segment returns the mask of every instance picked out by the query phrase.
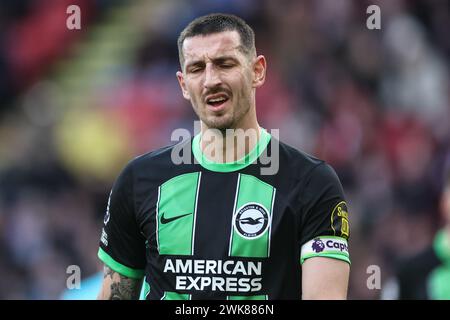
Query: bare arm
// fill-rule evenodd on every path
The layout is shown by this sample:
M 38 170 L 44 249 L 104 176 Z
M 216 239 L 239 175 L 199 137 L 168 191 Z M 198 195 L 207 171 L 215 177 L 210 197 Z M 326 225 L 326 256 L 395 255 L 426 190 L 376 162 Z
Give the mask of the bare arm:
M 322 257 L 314 257 L 306 260 L 305 261 L 302 266 L 302 298 L 308 300 L 314 299 L 323 300 L 343 300 L 347 298 L 347 292 L 350 268 L 349 264 L 343 261 L 335 259 Z
M 135 300 L 139 299 L 139 297 L 142 285 L 142 279 L 137 279 L 129 278 L 118 273 L 113 270 L 105 265 L 104 268 L 104 276 L 101 289 L 99 294 L 97 298 L 99 300 Z

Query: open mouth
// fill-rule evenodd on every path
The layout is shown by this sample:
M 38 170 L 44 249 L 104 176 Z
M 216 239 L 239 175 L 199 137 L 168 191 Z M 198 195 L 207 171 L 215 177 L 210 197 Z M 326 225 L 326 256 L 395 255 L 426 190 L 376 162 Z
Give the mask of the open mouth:
M 215 109 L 219 108 L 220 107 L 226 103 L 229 99 L 228 96 L 222 95 L 217 95 L 219 96 L 214 96 L 207 99 L 206 102 L 207 104 Z

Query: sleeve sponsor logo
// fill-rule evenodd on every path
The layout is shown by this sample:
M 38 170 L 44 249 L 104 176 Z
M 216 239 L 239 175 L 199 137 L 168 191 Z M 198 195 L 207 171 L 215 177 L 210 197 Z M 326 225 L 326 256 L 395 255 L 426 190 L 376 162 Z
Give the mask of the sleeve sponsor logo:
M 347 244 L 342 242 L 343 241 L 329 240 L 328 240 L 325 242 L 327 250 L 328 249 L 335 249 L 340 251 L 341 252 L 348 252 L 348 246 Z
M 349 250 L 347 240 L 343 238 L 333 237 L 329 237 L 323 236 L 325 237 L 317 237 L 304 244 L 301 249 L 301 256 L 313 256 L 315 255 L 326 256 L 326 254 L 342 254 L 348 256 L 349 254 Z
M 325 244 L 318 238 L 317 238 L 313 240 L 312 246 L 312 250 L 317 253 L 322 252 L 325 248 Z
M 333 229 L 334 233 L 335 236 L 339 236 L 348 239 L 349 237 L 350 229 L 349 231 L 348 211 L 347 206 L 345 201 L 340 201 L 335 207 L 332 212 L 331 217 L 331 228 Z

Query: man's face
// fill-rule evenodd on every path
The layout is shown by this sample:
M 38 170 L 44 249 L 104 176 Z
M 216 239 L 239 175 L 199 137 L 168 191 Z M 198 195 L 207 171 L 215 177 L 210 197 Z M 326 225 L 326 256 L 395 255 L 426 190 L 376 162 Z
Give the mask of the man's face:
M 249 118 L 254 116 L 254 90 L 264 82 L 265 68 L 265 61 L 263 56 L 256 58 L 245 54 L 239 49 L 240 43 L 240 38 L 237 31 L 227 31 L 203 36 L 197 36 L 185 39 L 183 46 L 184 63 L 182 67 L 184 72 L 176 72 L 185 98 L 191 101 L 194 110 L 202 122 L 209 128 L 222 129 L 244 127 Z

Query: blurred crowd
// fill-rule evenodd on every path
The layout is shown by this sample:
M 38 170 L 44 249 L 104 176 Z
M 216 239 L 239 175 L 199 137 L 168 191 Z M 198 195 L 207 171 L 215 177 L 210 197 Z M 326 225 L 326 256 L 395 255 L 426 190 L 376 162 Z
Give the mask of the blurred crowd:
M 176 39 L 183 27 L 196 16 L 213 12 L 234 13 L 244 18 L 255 30 L 257 51 L 268 59 L 267 83 L 257 92 L 257 110 L 260 124 L 267 129 L 279 129 L 281 140 L 329 162 L 336 170 L 342 182 L 349 205 L 351 229 L 350 250 L 352 262 L 349 299 L 379 299 L 381 290 L 366 287 L 368 265 L 379 265 L 383 282 L 392 275 L 396 260 L 417 252 L 430 244 L 436 231 L 443 225 L 439 204 L 444 172 L 450 170 L 450 83 L 449 78 L 450 46 L 450 3 L 446 0 L 401 0 L 371 1 L 347 0 L 237 0 L 153 1 L 45 0 L 3 0 L 0 5 L 0 275 L 0 299 L 58 299 L 66 287 L 68 265 L 80 265 L 82 279 L 102 270 L 97 254 L 102 219 L 112 183 L 126 162 L 140 154 L 171 143 L 171 132 L 178 127 L 193 130 L 194 113 L 188 102 L 183 100 L 175 75 L 179 67 Z M 77 3 L 81 9 L 81 30 L 68 30 L 66 7 Z M 368 30 L 366 9 L 373 3 L 381 8 L 381 29 Z

